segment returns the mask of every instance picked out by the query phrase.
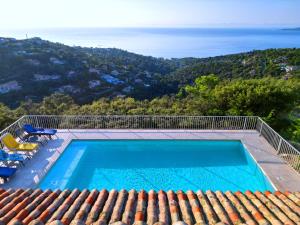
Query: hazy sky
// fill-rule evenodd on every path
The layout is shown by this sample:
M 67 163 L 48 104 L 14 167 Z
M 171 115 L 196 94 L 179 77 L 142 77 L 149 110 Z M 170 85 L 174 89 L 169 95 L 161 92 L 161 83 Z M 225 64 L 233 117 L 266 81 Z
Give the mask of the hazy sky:
M 300 0 L 0 0 L 0 28 L 46 28 L 53 27 L 205 27 L 260 26 L 300 26 Z

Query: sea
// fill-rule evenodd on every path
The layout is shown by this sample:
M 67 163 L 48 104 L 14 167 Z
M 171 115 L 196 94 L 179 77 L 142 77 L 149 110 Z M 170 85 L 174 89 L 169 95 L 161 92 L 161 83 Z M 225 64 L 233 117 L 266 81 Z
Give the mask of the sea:
M 157 57 L 168 58 L 199 57 L 199 58 L 217 56 L 245 52 L 255 50 L 262 50 L 272 48 L 300 48 L 300 30 L 294 29 L 268 28 L 172 28 L 53 28 L 49 29 L 36 29 L 0 30 L 0 37 L 13 37 L 19 39 L 38 37 L 50 41 L 62 43 L 71 46 L 110 48 L 117 48 L 144 55 Z

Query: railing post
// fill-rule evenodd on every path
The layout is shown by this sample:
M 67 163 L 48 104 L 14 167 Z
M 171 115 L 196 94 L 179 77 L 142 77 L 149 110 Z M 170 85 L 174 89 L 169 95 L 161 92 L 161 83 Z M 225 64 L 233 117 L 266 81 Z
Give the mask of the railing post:
M 17 121 L 18 127 L 21 128 L 22 128 L 21 121 L 23 121 L 25 117 L 25 115 L 24 115 L 18 120 Z
M 212 126 L 212 130 L 214 130 L 215 126 L 215 117 L 213 117 Z
M 280 152 L 280 151 L 282 143 L 282 139 L 281 137 L 277 148 L 277 156 Z
M 36 125 L 38 127 L 40 127 L 39 124 L 37 117 L 38 116 L 34 116 Z
M 247 121 L 247 117 L 245 117 L 244 121 L 243 130 L 245 130 Z
M 263 125 L 263 121 L 261 119 L 260 122 L 261 120 L 261 125 L 259 133 L 259 136 L 263 135 L 262 134 Z

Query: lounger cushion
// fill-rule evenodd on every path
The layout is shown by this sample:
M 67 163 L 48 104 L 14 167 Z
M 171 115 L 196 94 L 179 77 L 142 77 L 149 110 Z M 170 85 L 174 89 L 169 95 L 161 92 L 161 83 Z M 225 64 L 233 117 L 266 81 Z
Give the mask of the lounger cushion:
M 54 135 L 58 132 L 56 131 L 58 130 L 52 129 L 36 128 L 29 124 L 25 124 L 23 127 L 23 128 L 28 134 L 35 135 Z
M 7 160 L 12 161 L 25 161 L 26 160 L 26 156 L 19 154 L 8 154 L 7 159 Z
M 38 130 L 34 132 L 30 132 L 30 134 L 43 135 L 55 135 L 57 131 L 56 130 L 52 130 L 47 129 L 43 130 Z
M 4 178 L 8 178 L 12 176 L 17 170 L 16 168 L 2 167 L 0 167 L 0 177 Z
M 17 148 L 16 149 L 16 150 L 25 151 L 29 151 L 36 150 L 38 148 L 38 144 L 34 143 L 22 143 L 20 144 L 19 144 Z
M 10 149 L 16 148 L 18 145 L 19 144 L 15 139 L 10 133 L 8 133 L 4 135 L 1 139 L 2 143 L 8 147 Z

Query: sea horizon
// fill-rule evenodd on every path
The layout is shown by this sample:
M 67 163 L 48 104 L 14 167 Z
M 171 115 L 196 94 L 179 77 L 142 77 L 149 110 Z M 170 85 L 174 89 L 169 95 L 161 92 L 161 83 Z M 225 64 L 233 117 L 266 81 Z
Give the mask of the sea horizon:
M 37 37 L 54 42 L 58 42 L 66 45 L 73 46 L 107 48 L 116 48 L 143 55 L 148 56 L 167 58 L 177 58 L 192 57 L 201 58 L 240 53 L 255 50 L 263 50 L 271 48 L 300 48 L 300 33 L 297 26 L 293 27 L 281 26 L 283 27 L 243 27 L 223 28 L 209 27 L 205 28 L 193 27 L 179 27 L 175 28 L 171 27 L 153 27 L 139 28 L 135 27 L 119 28 L 98 27 L 90 28 L 51 28 L 39 29 L 35 28 L 27 29 L 0 29 L 0 37 L 4 37 L 22 39 Z

